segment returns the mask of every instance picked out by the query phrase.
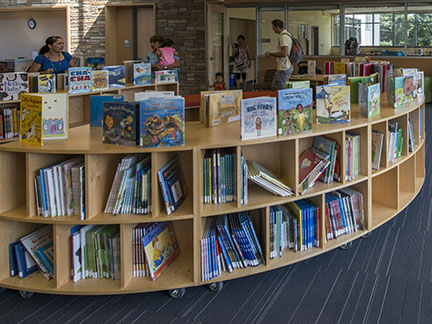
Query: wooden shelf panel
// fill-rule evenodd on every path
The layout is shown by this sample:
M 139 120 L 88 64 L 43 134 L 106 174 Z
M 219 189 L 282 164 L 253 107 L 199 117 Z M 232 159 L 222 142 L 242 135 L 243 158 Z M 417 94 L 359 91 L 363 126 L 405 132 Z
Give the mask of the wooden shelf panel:
M 55 280 L 48 280 L 43 277 L 39 270 L 33 273 L 22 279 L 18 278 L 18 276 L 11 277 L 7 277 L 1 280 L 0 281 L 0 286 L 6 288 L 18 290 L 37 292 L 44 293 L 56 293 L 57 289 L 55 285 Z
M 390 220 L 399 213 L 399 209 L 391 208 L 387 206 L 374 202 L 372 204 L 372 230 L 382 225 Z

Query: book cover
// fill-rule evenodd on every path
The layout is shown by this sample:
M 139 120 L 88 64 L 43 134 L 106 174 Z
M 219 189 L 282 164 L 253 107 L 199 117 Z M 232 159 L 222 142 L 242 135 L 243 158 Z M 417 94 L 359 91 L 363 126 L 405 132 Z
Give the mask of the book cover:
M 113 144 L 135 146 L 137 143 L 137 134 L 138 130 L 137 126 L 138 118 L 138 104 L 135 102 L 103 102 L 103 143 L 108 144 Z
M 90 126 L 101 127 L 103 126 L 102 120 L 103 116 L 103 103 L 106 102 L 113 102 L 124 101 L 124 96 L 122 95 L 117 95 L 103 94 L 105 95 L 94 96 L 90 96 Z M 97 71 L 92 71 L 95 72 Z
M 389 77 L 390 79 L 387 91 L 388 93 L 388 101 L 395 109 L 408 107 L 414 105 L 415 101 L 415 92 L 414 75 L 409 76 Z
M 56 78 L 54 74 L 38 74 L 37 77 L 37 92 L 42 93 L 55 93 L 56 91 Z
M 276 112 L 277 108 L 276 103 L 276 98 L 268 97 L 260 97 L 241 100 L 241 139 L 243 140 L 254 139 L 263 137 L 276 136 L 277 120 Z
M 331 74 L 329 75 L 325 75 L 324 78 L 324 82 L 325 84 L 336 85 L 346 85 L 346 74 Z
M 42 97 L 34 94 L 23 94 L 21 97 L 21 107 L 20 130 L 20 141 L 28 143 L 43 145 L 42 130 Z
M 370 85 L 374 83 L 373 77 L 372 76 L 368 76 L 366 77 L 352 77 L 348 78 L 348 85 L 350 85 L 350 102 L 353 103 L 358 103 L 358 83 L 362 83 L 366 85 Z
M 302 184 L 305 179 L 318 167 L 322 159 L 311 150 L 307 149 L 300 155 L 299 162 L 299 184 Z
M 137 63 L 133 64 L 133 84 L 136 85 L 141 85 L 150 84 L 151 82 L 151 64 L 149 63 L 144 63 L 140 62 L 142 63 Z
M 109 86 L 109 74 L 107 70 L 92 70 L 92 91 L 108 90 Z
M 346 74 L 346 63 L 342 62 L 334 62 L 334 73 L 331 74 Z
M 417 71 L 415 74 L 414 80 L 415 88 L 415 97 L 418 97 L 419 99 L 423 99 L 425 94 L 424 89 L 424 71 Z
M 68 101 L 66 93 L 59 93 L 57 94 L 48 94 L 40 95 L 43 101 L 42 110 L 42 124 L 43 132 L 42 134 L 43 140 L 54 139 L 64 139 L 68 138 Z
M 126 83 L 125 70 L 125 66 L 123 65 L 118 65 L 116 66 L 105 66 L 101 67 L 101 70 L 107 70 L 109 74 L 109 88 L 121 88 L 125 87 Z
M 92 68 L 93 69 L 100 69 L 105 63 L 105 58 L 103 57 L 88 57 L 87 60 L 87 66 Z
M 383 143 L 384 134 L 376 131 L 372 131 L 372 169 L 379 170 L 380 168 L 381 159 Z
M 91 92 L 93 84 L 92 83 L 92 67 L 72 67 L 68 69 L 68 79 L 69 93 L 72 94 L 84 93 Z
M 316 99 L 317 119 L 317 123 L 350 123 L 350 86 L 335 86 L 327 85 L 325 86 L 316 86 Z
M 316 74 L 316 60 L 307 60 L 307 74 L 314 75 Z
M 172 222 L 161 222 L 149 232 L 144 235 L 142 239 L 146 258 L 152 280 L 156 280 L 167 267 L 170 263 L 171 264 L 180 252 L 180 251 Z
M 21 93 L 25 93 L 29 91 L 28 82 L 28 77 L 27 73 L 21 73 L 4 73 L 0 74 L 0 101 L 15 100 L 19 100 Z
M 15 72 L 27 72 L 30 67 L 31 67 L 33 60 L 33 59 L 25 57 L 19 57 L 14 59 L 14 68 Z
M 15 253 L 15 246 L 21 242 L 17 241 L 16 242 L 10 243 L 9 246 L 9 254 L 10 272 L 10 276 L 13 277 L 17 275 L 18 274 L 18 270 Z
M 381 87 L 380 82 L 369 86 L 359 83 L 359 110 L 362 117 L 369 118 L 376 116 L 380 114 L 380 107 Z
M 38 268 L 35 262 L 31 256 L 27 250 L 26 252 L 26 250 L 21 242 L 16 242 L 16 243 L 13 247 L 15 257 L 16 265 L 18 272 L 18 277 L 21 279 L 38 270 Z
M 240 105 L 242 97 L 242 90 L 240 90 L 227 92 L 221 91 L 209 95 L 209 106 L 208 117 L 206 120 L 206 126 L 211 128 L 219 125 L 236 121 L 240 119 Z
M 185 143 L 185 123 L 184 119 L 185 115 L 184 104 L 184 98 L 180 97 L 173 97 L 171 98 L 151 98 L 146 100 L 140 101 L 139 128 L 140 146 L 145 147 L 183 146 Z
M 166 209 L 168 215 L 175 211 L 182 204 L 185 199 L 186 193 L 186 187 L 181 164 L 178 155 L 176 155 L 158 171 L 158 177 Z
M 174 91 L 161 91 L 147 90 L 143 92 L 138 92 L 134 93 L 134 100 L 136 101 L 140 101 L 152 98 L 167 98 L 176 96 Z
M 301 81 L 287 81 L 286 84 L 286 88 L 296 88 L 294 89 L 303 88 L 310 88 L 310 81 L 308 80 L 305 80 Z
M 313 100 L 312 88 L 306 89 L 286 89 L 278 91 L 278 135 L 287 135 L 312 130 Z
M 36 254 L 47 269 L 51 275 L 54 275 L 54 256 L 53 258 L 54 253 L 53 242 L 50 242 L 35 251 Z
M 163 70 L 161 71 L 155 71 L 155 83 L 163 83 L 176 82 L 175 71 L 173 70 Z

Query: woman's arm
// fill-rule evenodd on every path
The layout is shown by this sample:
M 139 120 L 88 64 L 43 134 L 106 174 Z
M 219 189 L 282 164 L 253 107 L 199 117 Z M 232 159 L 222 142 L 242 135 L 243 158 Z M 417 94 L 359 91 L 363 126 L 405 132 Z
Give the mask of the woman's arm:
M 72 58 L 69 62 L 69 66 L 72 67 L 77 67 L 77 66 L 76 62 L 74 58 Z
M 29 72 L 39 72 L 41 67 L 41 64 L 39 64 L 33 61 L 31 66 L 29 70 Z

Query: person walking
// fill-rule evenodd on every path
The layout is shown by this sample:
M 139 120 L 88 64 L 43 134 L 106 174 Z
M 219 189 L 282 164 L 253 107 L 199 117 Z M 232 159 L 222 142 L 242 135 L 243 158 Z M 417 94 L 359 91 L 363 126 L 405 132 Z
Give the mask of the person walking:
M 250 66 L 250 57 L 248 45 L 246 44 L 245 35 L 239 35 L 237 39 L 238 43 L 234 44 L 233 47 L 234 59 L 234 63 L 233 72 L 235 76 L 235 80 L 237 89 L 240 89 L 240 78 L 243 81 L 242 86 L 243 91 L 245 91 L 247 82 L 246 78 L 248 70 Z

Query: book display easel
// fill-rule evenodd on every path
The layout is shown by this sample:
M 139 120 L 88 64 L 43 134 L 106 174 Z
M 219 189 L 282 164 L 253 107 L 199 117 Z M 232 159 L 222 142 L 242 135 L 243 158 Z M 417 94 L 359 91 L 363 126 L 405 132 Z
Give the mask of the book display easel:
M 383 94 L 380 115 L 368 120 L 360 117 L 357 105 L 352 105 L 351 124 L 313 125 L 312 132 L 244 141 L 240 141 L 240 123 L 236 122 L 213 128 L 205 128 L 198 122 L 187 123 L 185 146 L 147 149 L 137 147 L 104 145 L 101 140 L 103 130 L 85 125 L 70 129 L 69 139 L 45 143 L 42 147 L 18 142 L 6 143 L 0 146 L 1 176 L 4 185 L 0 188 L 0 259 L 9 260 L 8 244 L 48 224 L 53 229 L 54 279 L 47 281 L 38 271 L 22 279 L 11 277 L 8 262 L 3 262 L 0 268 L 0 287 L 32 292 L 85 295 L 118 294 L 183 288 L 205 284 L 213 284 L 270 270 L 310 258 L 338 247 L 349 245 L 352 241 L 368 234 L 394 217 L 414 199 L 423 185 L 425 176 L 425 106 L 423 102 L 407 108 L 397 109 L 389 107 Z M 207 217 L 249 211 L 265 260 L 260 265 L 223 273 L 216 278 L 205 282 L 201 279 L 201 241 Z M 275 196 L 250 181 L 248 187 L 248 204 L 241 205 L 241 174 L 237 171 L 236 201 L 217 205 L 204 204 L 203 163 L 207 150 L 224 148 L 235 153 L 237 170 L 240 170 L 241 157 L 255 161 L 272 172 L 294 190 L 294 195 L 287 197 Z M 116 224 L 120 226 L 121 275 L 119 280 L 86 279 L 74 283 L 71 277 L 71 228 L 78 224 Z M 85 220 L 80 220 L 79 215 L 47 218 L 37 216 L 33 179 L 39 169 L 50 166 L 82 154 L 85 162 Z M 320 135 L 336 141 L 345 153 L 347 132 L 361 136 L 361 172 L 350 181 L 344 180 L 328 184 L 318 182 L 302 196 L 299 192 L 299 157 L 304 150 L 311 147 L 314 137 Z M 276 259 L 270 259 L 270 209 L 274 206 L 306 198 L 320 207 L 320 243 L 318 248 L 295 252 L 291 251 Z M 119 160 L 132 153 L 149 153 L 151 157 L 152 215 L 119 215 L 105 214 L 104 209 Z M 180 253 L 170 266 L 154 282 L 148 277 L 133 277 L 132 260 L 133 229 L 138 223 L 172 221 L 176 232 Z M 365 229 L 325 241 L 325 194 L 343 188 L 353 188 L 363 194 Z M 157 178 L 157 171 L 177 154 L 183 167 L 187 194 L 184 203 L 174 212 L 167 216 Z M 397 121 L 404 138 L 408 138 L 410 118 L 414 134 L 414 149 L 410 152 L 408 140 L 403 141 L 401 157 L 388 163 L 387 150 L 389 139 L 388 124 Z M 380 170 L 372 170 L 372 133 L 375 129 L 385 134 Z M 69 96 L 70 111 L 87 106 L 89 94 Z M 107 91 L 122 94 L 129 100 L 134 92 L 152 88 L 160 90 L 160 84 Z M 347 163 L 345 154 L 339 154 L 341 174 L 345 174 Z

